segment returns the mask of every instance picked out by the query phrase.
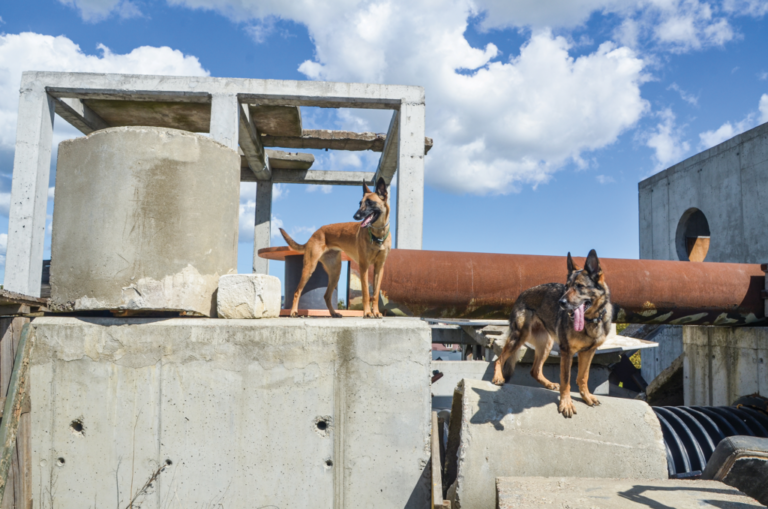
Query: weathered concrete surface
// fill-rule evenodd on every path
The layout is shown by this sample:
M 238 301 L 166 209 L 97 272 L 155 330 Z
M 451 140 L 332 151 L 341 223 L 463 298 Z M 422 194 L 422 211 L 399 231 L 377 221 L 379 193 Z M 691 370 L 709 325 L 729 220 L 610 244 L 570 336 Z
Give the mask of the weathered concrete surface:
M 683 344 L 682 340 L 683 326 L 678 325 L 630 324 L 621 334 L 656 342 L 658 346 L 653 349 L 641 350 L 641 373 L 645 381 L 650 383 L 674 362 L 683 352 Z
M 640 259 L 675 260 L 686 259 L 681 231 L 677 229 L 686 212 L 693 208 L 704 212 L 710 231 L 710 243 L 705 262 L 764 263 L 768 260 L 768 238 L 765 234 L 764 198 L 768 193 L 768 182 L 765 178 L 765 168 L 768 161 L 768 122 L 689 158 L 639 183 Z
M 302 121 L 300 108 L 296 106 L 254 105 L 249 105 L 250 117 L 261 135 L 301 137 L 302 133 Z
M 281 305 L 281 284 L 279 278 L 264 274 L 233 274 L 222 276 L 219 281 L 217 296 L 217 313 L 220 318 L 235 319 L 273 318 L 279 317 Z
M 768 504 L 768 438 L 764 438 L 745 436 L 734 436 L 723 439 L 718 445 L 707 463 L 702 475 L 703 479 L 711 479 L 723 482 L 740 490 L 764 504 Z
M 544 389 L 510 385 L 499 387 L 487 382 L 464 379 L 457 390 L 452 411 L 446 458 L 447 484 L 457 483 L 448 496 L 453 494 L 452 507 L 468 509 L 492 509 L 495 505 L 495 478 L 505 476 L 524 477 L 535 476 L 622 477 L 638 479 L 664 479 L 668 477 L 665 447 L 659 422 L 651 408 L 643 402 L 602 396 L 598 407 L 586 407 L 578 394 L 572 394 L 578 412 L 573 419 L 564 419 L 557 411 L 559 396 L 557 392 Z
M 764 395 L 768 394 L 768 327 L 733 328 L 705 326 L 686 326 L 683 330 L 684 364 L 684 398 L 686 406 L 698 405 L 709 406 L 730 406 L 738 397 L 756 393 Z
M 97 131 L 86 137 L 60 143 L 57 171 L 57 192 L 52 232 L 51 294 L 53 307 L 59 310 L 125 309 L 130 310 L 175 310 L 207 316 L 215 312 L 214 294 L 220 276 L 236 271 L 237 251 L 239 186 L 239 158 L 237 152 L 203 136 L 171 129 L 144 127 L 122 127 Z
M 716 481 L 688 480 L 670 480 L 656 481 L 625 479 L 605 479 L 520 477 L 516 478 L 502 477 L 497 480 L 498 502 L 497 509 L 513 509 L 564 508 L 575 509 L 654 508 L 697 509 L 708 507 L 726 509 L 743 509 L 763 506 L 738 490 Z
M 425 468 L 430 457 L 429 354 L 429 328 L 417 319 L 268 319 L 262 320 L 45 318 L 33 321 L 35 346 L 31 364 L 33 492 L 52 493 L 55 508 L 126 507 L 132 487 L 134 493 L 167 460 L 171 461 L 147 495 L 140 498 L 142 509 L 211 507 L 254 508 L 426 508 L 430 493 Z
M 277 169 L 302 170 L 308 170 L 313 164 L 315 160 L 314 155 L 307 153 L 288 152 L 268 149 L 266 153 L 269 159 L 270 168 Z
M 211 109 L 210 104 L 200 103 L 192 103 L 145 101 L 104 100 L 87 100 L 83 103 L 99 116 L 110 126 L 116 127 L 123 126 L 145 126 L 174 128 L 194 132 L 209 132 Z
M 478 361 L 431 361 L 431 371 L 438 370 L 444 376 L 431 385 L 433 409 L 447 409 L 451 408 L 455 388 L 462 379 L 482 380 L 489 382 L 493 379 L 494 362 Z M 610 371 L 607 367 L 597 364 L 592 364 L 588 383 L 591 393 L 598 395 L 608 395 L 609 386 L 608 379 Z M 518 363 L 509 384 L 538 388 L 542 386 L 530 376 L 531 365 Z M 544 375 L 550 380 L 558 383 L 560 375 L 559 364 L 545 364 L 543 368 Z M 578 369 L 575 365 L 572 369 L 572 380 L 576 379 Z

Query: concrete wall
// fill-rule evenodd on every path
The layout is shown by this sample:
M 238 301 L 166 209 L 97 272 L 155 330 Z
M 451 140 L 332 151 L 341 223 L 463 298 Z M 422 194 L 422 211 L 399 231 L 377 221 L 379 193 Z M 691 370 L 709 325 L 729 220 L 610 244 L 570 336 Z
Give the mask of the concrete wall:
M 733 328 L 704 326 L 685 326 L 683 330 L 684 362 L 684 397 L 685 405 L 709 405 L 718 406 L 731 405 L 738 397 L 758 393 L 764 396 L 768 395 L 768 327 Z
M 679 260 L 676 236 L 679 222 L 689 208 L 697 208 L 705 214 L 710 229 L 710 245 L 705 261 L 717 262 L 758 263 L 768 262 L 768 238 L 765 234 L 766 217 L 765 206 L 768 199 L 768 138 L 768 122 L 692 157 L 639 183 L 640 259 Z
M 683 326 L 661 326 L 652 334 L 642 339 L 657 342 L 658 346 L 655 348 L 645 349 L 641 351 L 641 374 L 644 380 L 649 383 L 653 380 L 676 359 L 683 353 L 683 343 L 682 339 L 683 331 Z
M 255 320 L 40 318 L 33 322 L 34 353 L 31 362 L 33 488 L 36 508 L 125 507 L 154 472 L 166 465 L 150 489 L 136 501 L 145 509 L 222 507 L 325 508 L 427 508 L 430 488 L 424 473 L 429 457 L 430 402 L 429 397 L 430 328 L 419 319 L 271 319 Z

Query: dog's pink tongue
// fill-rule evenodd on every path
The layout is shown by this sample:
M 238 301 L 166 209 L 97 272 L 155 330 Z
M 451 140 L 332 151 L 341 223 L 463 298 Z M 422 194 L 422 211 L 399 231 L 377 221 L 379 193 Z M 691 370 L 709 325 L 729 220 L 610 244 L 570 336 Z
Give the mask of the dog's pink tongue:
M 573 314 L 574 326 L 575 331 L 582 331 L 584 328 L 584 311 L 585 305 L 583 302 L 579 307 L 575 309 Z
M 372 221 L 373 215 L 373 213 L 365 218 L 361 224 L 361 227 L 367 227 L 370 223 Z

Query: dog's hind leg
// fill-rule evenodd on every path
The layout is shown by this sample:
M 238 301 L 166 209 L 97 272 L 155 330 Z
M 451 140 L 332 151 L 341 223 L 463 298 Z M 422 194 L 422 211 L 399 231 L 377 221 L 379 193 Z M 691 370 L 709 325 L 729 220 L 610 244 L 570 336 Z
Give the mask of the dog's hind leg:
M 551 390 L 559 390 L 559 384 L 550 382 L 543 374 L 543 366 L 551 351 L 554 342 L 552 338 L 541 323 L 538 320 L 532 325 L 530 337 L 535 346 L 535 356 L 531 372 L 531 376 L 544 387 Z
M 296 289 L 291 310 L 291 317 L 298 317 L 298 305 L 301 294 L 306 284 L 314 272 L 318 262 L 323 253 L 322 249 L 316 248 L 311 250 L 307 249 L 304 255 L 304 260 L 302 274 L 300 281 Z
M 497 385 L 503 385 L 506 380 L 504 373 L 504 368 L 508 360 L 512 359 L 509 377 L 510 379 L 514 371 L 517 353 L 519 349 L 525 341 L 525 335 L 523 332 L 526 320 L 525 314 L 521 313 L 514 320 L 510 320 L 510 327 L 508 340 L 494 366 L 494 376 L 491 382 Z
M 333 293 L 337 286 L 340 277 L 342 257 L 340 251 L 336 250 L 329 250 L 320 258 L 320 262 L 323 266 L 328 274 L 329 280 L 328 286 L 324 295 L 324 299 L 328 308 L 331 317 L 340 318 L 343 316 L 334 310 L 332 299 Z
M 382 314 L 379 309 L 379 298 L 383 276 L 384 265 L 386 257 L 380 253 L 374 263 L 374 292 L 371 298 L 372 313 L 375 318 L 382 318 Z
M 591 363 L 596 351 L 596 347 L 594 347 L 579 353 L 577 383 L 581 396 L 585 403 L 589 406 L 593 406 L 600 405 L 599 400 L 590 393 L 588 387 L 588 380 Z

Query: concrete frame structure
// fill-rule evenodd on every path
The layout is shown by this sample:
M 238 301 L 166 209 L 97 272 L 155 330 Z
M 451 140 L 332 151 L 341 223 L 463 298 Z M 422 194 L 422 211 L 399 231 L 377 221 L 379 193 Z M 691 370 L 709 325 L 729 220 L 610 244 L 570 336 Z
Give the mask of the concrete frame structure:
M 272 184 L 279 181 L 310 184 L 359 185 L 362 179 L 372 183 L 382 176 L 389 184 L 397 171 L 398 176 L 396 244 L 398 248 L 422 249 L 425 136 L 425 98 L 423 87 L 413 86 L 196 77 L 47 72 L 23 72 L 21 81 L 8 236 L 5 289 L 39 297 L 44 245 L 45 223 L 54 118 L 57 114 L 85 134 L 114 125 L 109 124 L 87 105 L 89 100 L 164 102 L 191 108 L 210 104 L 210 134 L 212 138 L 232 148 L 240 147 L 251 171 L 257 183 L 257 196 L 254 223 L 254 273 L 268 273 L 268 262 L 257 255 L 259 249 L 270 246 Z M 285 180 L 285 172 L 273 172 L 260 135 L 245 104 L 339 108 L 388 109 L 394 112 L 376 172 L 307 171 L 289 180 Z

